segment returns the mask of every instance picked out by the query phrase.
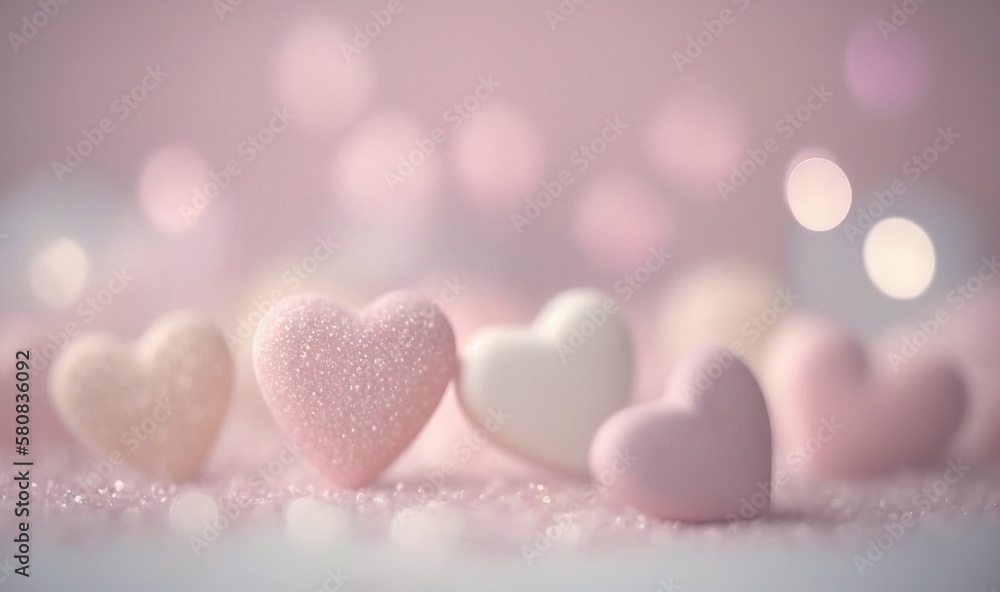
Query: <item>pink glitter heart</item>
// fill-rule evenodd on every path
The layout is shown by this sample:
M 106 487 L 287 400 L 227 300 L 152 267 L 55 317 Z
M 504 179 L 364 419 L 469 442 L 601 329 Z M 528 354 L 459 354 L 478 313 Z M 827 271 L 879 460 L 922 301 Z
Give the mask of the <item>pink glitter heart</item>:
M 763 395 L 755 378 L 743 362 L 725 350 L 707 350 L 687 357 L 674 370 L 665 401 L 630 407 L 611 416 L 598 430 L 590 449 L 590 466 L 599 487 L 607 497 L 659 518 L 694 521 L 708 521 L 739 517 L 750 518 L 766 512 L 770 506 L 771 436 L 769 416 Z
M 328 478 L 343 487 L 357 487 L 372 480 L 405 449 L 431 416 L 458 367 L 453 333 L 447 318 L 430 300 L 403 292 L 386 295 L 355 316 L 321 295 L 303 295 L 282 299 L 262 321 L 255 334 L 253 355 L 255 372 L 262 394 L 280 427 Z

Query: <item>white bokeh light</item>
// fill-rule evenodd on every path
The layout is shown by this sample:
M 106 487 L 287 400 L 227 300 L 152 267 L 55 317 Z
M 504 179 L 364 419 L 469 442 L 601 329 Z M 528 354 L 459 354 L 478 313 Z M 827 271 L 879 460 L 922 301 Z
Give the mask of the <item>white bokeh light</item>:
M 298 498 L 290 503 L 286 510 L 286 530 L 290 539 L 298 545 L 308 548 L 322 548 L 343 540 L 347 536 L 349 529 L 349 517 L 339 508 L 311 498 Z
M 809 158 L 798 163 L 788 177 L 786 185 L 786 198 L 790 209 L 797 222 L 807 229 L 815 231 L 826 231 L 834 228 L 840 224 L 849 212 L 852 201 L 852 189 L 848 178 L 842 169 L 833 161 L 825 158 Z
M 905 218 L 893 217 L 878 222 L 866 236 L 863 252 L 864 267 L 869 278 L 880 291 L 893 298 L 906 300 L 918 297 L 929 287 L 934 275 L 936 264 L 935 250 L 931 239 L 924 229 L 914 222 Z
M 28 272 L 30 284 L 37 298 L 47 307 L 55 309 L 65 308 L 74 302 L 79 295 L 88 276 L 89 270 L 88 258 L 83 250 L 75 241 L 65 238 L 61 238 L 51 243 L 39 251 L 30 264 Z
M 201 533 L 205 529 L 206 525 L 214 523 L 220 516 L 219 508 L 212 496 L 205 492 L 197 490 L 180 493 L 170 505 L 167 518 L 170 529 L 175 533 L 181 536 L 188 536 Z

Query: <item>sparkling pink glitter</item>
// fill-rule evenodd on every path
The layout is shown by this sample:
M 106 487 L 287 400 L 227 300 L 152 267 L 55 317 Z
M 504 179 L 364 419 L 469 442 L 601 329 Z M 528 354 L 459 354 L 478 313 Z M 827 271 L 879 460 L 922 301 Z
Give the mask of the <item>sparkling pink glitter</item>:
M 358 486 L 371 480 L 406 448 L 434 411 L 457 368 L 454 335 L 446 317 L 431 301 L 412 295 L 397 293 L 386 295 L 357 316 L 320 295 L 305 295 L 284 300 L 262 321 L 254 340 L 254 367 L 263 396 L 283 431 L 326 476 L 344 486 Z
M 406 545 L 416 537 L 428 544 L 445 544 L 514 554 L 540 534 L 564 547 L 586 549 L 617 548 L 678 540 L 712 543 L 727 541 L 801 542 L 814 541 L 856 543 L 889 524 L 905 520 L 946 522 L 970 516 L 1000 521 L 1000 470 L 970 470 L 953 483 L 944 481 L 946 467 L 862 483 L 846 484 L 810 482 L 796 475 L 791 482 L 774 488 L 772 511 L 750 520 L 698 524 L 654 519 L 622 505 L 606 502 L 597 494 L 600 484 L 556 478 L 528 481 L 503 478 L 481 481 L 456 476 L 439 486 L 429 481 L 381 483 L 355 490 L 331 487 L 305 463 L 296 463 L 271 484 L 213 478 L 182 487 L 138 479 L 116 479 L 88 492 L 75 480 L 83 474 L 73 469 L 32 485 L 33 514 L 51 538 L 65 541 L 130 533 L 171 533 L 183 538 L 201 535 L 211 521 L 196 515 L 194 533 L 177 532 L 170 509 L 183 494 L 200 493 L 214 501 L 221 517 L 214 525 L 223 537 L 285 522 L 292 538 L 302 536 L 303 510 L 307 523 L 325 522 L 333 535 L 377 543 L 387 542 Z M 13 513 L 8 511 L 17 495 L 17 483 L 5 472 L 0 478 L 0 524 L 9 529 Z M 291 516 L 288 507 L 302 504 L 302 498 L 316 500 Z M 754 508 L 755 498 L 748 498 L 749 507 Z

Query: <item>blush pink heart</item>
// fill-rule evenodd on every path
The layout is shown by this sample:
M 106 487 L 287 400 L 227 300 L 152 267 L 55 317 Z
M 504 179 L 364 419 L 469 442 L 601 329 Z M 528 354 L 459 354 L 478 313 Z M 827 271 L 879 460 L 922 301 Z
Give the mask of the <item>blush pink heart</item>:
M 940 318 L 940 313 L 922 315 L 921 320 L 896 329 L 893 336 L 886 340 L 892 351 L 900 352 L 915 348 L 917 343 L 928 342 L 911 360 L 917 362 L 929 355 L 949 355 L 961 369 L 968 391 L 968 410 L 962 427 L 953 444 L 952 454 L 977 466 L 986 467 L 1000 463 L 1000 367 L 997 363 L 997 353 L 1000 349 L 1000 286 L 987 286 L 980 293 L 955 292 L 945 308 L 947 315 L 938 335 L 928 336 L 933 330 L 930 319 Z
M 942 460 L 963 419 L 966 407 L 966 388 L 957 367 L 947 358 L 931 355 L 902 365 L 886 351 L 879 355 L 870 354 L 859 340 L 832 325 L 814 320 L 778 345 L 771 360 L 770 402 L 780 446 L 779 458 L 784 458 L 794 467 L 804 468 L 816 475 L 833 478 L 861 478 L 877 476 L 905 468 L 927 466 Z
M 709 521 L 753 517 L 767 512 L 769 506 L 772 451 L 770 421 L 764 397 L 756 380 L 745 364 L 726 350 L 712 349 L 686 356 L 674 370 L 665 398 L 658 402 L 626 408 L 609 417 L 596 433 L 590 449 L 589 464 L 594 477 L 605 487 L 605 496 L 659 518 L 692 521 Z
M 458 368 L 454 337 L 448 319 L 430 300 L 406 293 L 392 293 L 383 297 L 358 314 L 345 310 L 322 295 L 300 295 L 283 299 L 265 316 L 255 334 L 253 348 L 254 368 L 263 397 L 280 427 L 327 478 L 343 487 L 357 487 L 371 481 L 405 449 L 429 419 Z

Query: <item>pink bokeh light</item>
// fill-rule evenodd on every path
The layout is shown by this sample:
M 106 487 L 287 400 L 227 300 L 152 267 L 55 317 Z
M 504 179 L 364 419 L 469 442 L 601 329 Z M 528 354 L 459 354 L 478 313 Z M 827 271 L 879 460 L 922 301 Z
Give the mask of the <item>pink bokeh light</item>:
M 731 167 L 739 162 L 743 155 L 745 140 L 744 124 L 736 106 L 730 101 L 700 89 L 682 91 L 666 100 L 655 112 L 649 124 L 647 135 L 647 155 L 655 170 L 667 181 L 698 193 L 713 192 L 718 182 L 724 179 Z
M 544 157 L 542 137 L 535 126 L 514 107 L 503 104 L 489 104 L 474 114 L 456 131 L 452 153 L 457 184 L 463 194 L 478 208 L 486 210 L 507 210 L 515 206 L 539 186 L 543 169 Z
M 650 255 L 650 251 L 665 247 L 672 237 L 674 229 L 674 221 L 669 207 L 664 197 L 642 179 L 632 174 L 622 173 L 616 175 L 602 177 L 584 189 L 578 200 L 573 221 L 574 236 L 587 257 L 605 271 L 621 274 L 640 266 Z
M 332 132 L 339 129 L 359 114 L 372 95 L 375 77 L 374 66 L 368 53 L 345 52 L 344 47 L 352 42 L 347 27 L 328 19 L 303 20 L 294 26 L 273 59 L 273 80 L 276 97 L 298 118 L 302 128 L 318 133 Z
M 846 47 L 844 62 L 846 80 L 851 96 L 864 110 L 876 115 L 897 118 L 907 115 L 917 107 L 929 88 L 932 73 L 931 52 L 926 42 L 920 37 L 908 30 L 895 32 L 887 37 L 881 32 L 876 24 L 865 22 L 856 29 Z
M 359 124 L 341 143 L 335 156 L 333 171 L 333 187 L 337 198 L 347 210 L 358 215 L 404 213 L 408 216 L 424 211 L 438 199 L 441 180 L 440 153 L 426 154 L 420 147 L 420 141 L 429 137 L 430 131 L 411 117 L 394 113 L 389 113 L 372 117 Z

